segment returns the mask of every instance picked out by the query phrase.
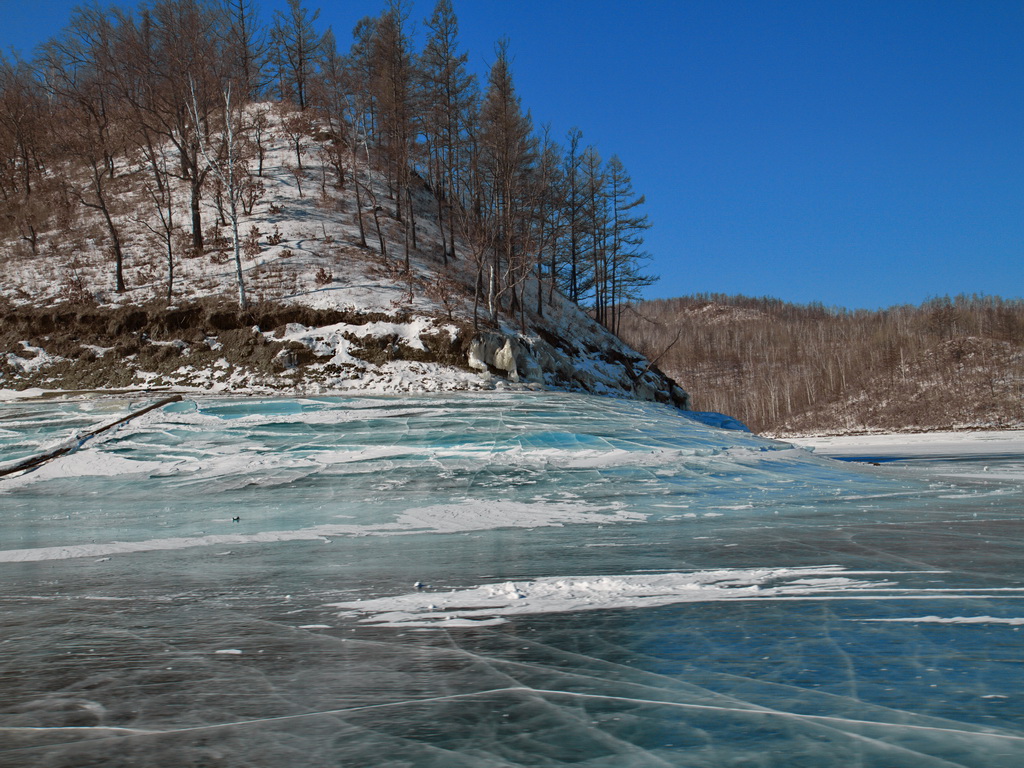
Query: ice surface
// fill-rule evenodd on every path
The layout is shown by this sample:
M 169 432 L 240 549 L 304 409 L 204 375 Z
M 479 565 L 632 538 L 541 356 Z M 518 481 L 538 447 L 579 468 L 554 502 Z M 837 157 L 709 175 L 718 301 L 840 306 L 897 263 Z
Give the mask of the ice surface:
M 917 455 L 879 466 L 833 461 L 787 444 L 710 426 L 664 406 L 572 394 L 461 394 L 457 396 L 197 400 L 147 414 L 30 473 L 0 479 L 0 766 L 327 766 L 1014 766 L 1024 761 L 1024 603 L 1024 458 L 1007 448 L 980 458 Z M 111 398 L 44 403 L 10 399 L 0 405 L 0 466 L 45 450 L 141 405 Z

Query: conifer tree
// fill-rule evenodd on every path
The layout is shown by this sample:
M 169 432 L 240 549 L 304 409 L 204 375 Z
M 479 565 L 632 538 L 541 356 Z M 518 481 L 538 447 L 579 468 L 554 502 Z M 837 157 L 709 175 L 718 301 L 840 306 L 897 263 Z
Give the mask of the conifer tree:
M 562 150 L 550 137 L 549 127 L 545 126 L 541 136 L 534 182 L 535 225 L 537 229 L 536 247 L 537 297 L 537 313 L 543 317 L 543 293 L 542 277 L 546 266 L 548 283 L 547 290 L 549 304 L 553 299 L 553 294 L 556 289 L 558 270 L 558 243 L 564 229 L 564 178 L 562 172 Z
M 643 234 L 651 226 L 647 215 L 639 213 L 637 209 L 645 203 L 645 195 L 635 195 L 630 176 L 618 156 L 614 154 L 609 160 L 606 167 L 607 192 L 609 200 L 610 214 L 608 246 L 609 250 L 608 262 L 609 266 L 607 291 L 609 311 L 604 322 L 613 332 L 618 333 L 621 316 L 621 306 L 640 299 L 642 289 L 654 283 L 656 279 L 643 273 L 641 268 L 650 256 L 641 249 L 644 241 Z
M 568 298 L 579 305 L 581 298 L 581 265 L 584 234 L 584 196 L 582 188 L 581 159 L 580 142 L 583 134 L 578 127 L 572 127 L 567 136 L 568 142 L 563 167 L 567 248 L 568 275 L 564 284 Z
M 223 36 L 227 74 L 235 83 L 235 89 L 238 96 L 247 100 L 257 100 L 264 86 L 264 68 L 269 49 L 266 30 L 259 20 L 258 6 L 254 0 L 221 0 L 225 19 Z
M 581 158 L 581 170 L 584 204 L 584 218 L 588 247 L 588 266 L 586 270 L 587 281 L 580 287 L 582 297 L 589 291 L 593 313 L 598 322 L 604 323 L 607 306 L 607 260 L 606 241 L 608 218 L 605 179 L 600 156 L 594 146 L 587 146 Z
M 319 8 L 311 13 L 303 6 L 302 0 L 287 0 L 287 11 L 277 11 L 271 34 L 275 49 L 275 66 L 277 70 L 278 86 L 282 100 L 291 100 L 302 111 L 306 109 L 309 89 L 323 52 L 324 38 L 316 30 L 314 26 L 320 14 Z
M 496 48 L 497 57 L 489 72 L 488 85 L 482 104 L 480 120 L 481 161 L 489 199 L 488 212 L 499 246 L 495 249 L 489 276 L 489 303 L 492 314 L 496 313 L 503 293 L 510 288 L 515 302 L 515 290 L 524 272 L 520 259 L 523 255 L 517 245 L 517 235 L 521 229 L 522 219 L 527 210 L 524 199 L 526 175 L 534 160 L 535 144 L 532 135 L 532 122 L 528 113 L 524 113 L 513 83 L 508 55 L 508 43 L 503 39 Z

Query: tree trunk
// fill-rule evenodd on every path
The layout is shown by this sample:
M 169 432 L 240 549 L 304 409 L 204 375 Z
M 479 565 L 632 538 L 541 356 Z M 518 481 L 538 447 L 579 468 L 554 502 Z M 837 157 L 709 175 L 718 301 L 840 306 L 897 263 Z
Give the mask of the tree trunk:
M 363 216 L 363 209 L 358 172 L 356 165 L 356 157 L 354 148 L 353 147 L 352 158 L 353 165 L 352 174 L 353 182 L 355 190 L 357 210 L 357 218 L 359 229 L 359 239 L 361 247 L 366 248 L 367 244 Z
M 200 206 L 201 192 L 201 183 L 199 175 L 196 169 L 194 169 L 190 176 L 190 206 L 192 230 L 192 243 L 194 252 L 197 256 L 203 254 L 204 250 L 204 242 L 202 228 L 202 219 Z

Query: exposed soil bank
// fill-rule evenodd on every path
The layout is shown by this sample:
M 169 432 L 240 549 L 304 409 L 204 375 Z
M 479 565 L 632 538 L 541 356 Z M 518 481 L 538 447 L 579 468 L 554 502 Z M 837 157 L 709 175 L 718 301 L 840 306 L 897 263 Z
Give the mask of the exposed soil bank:
M 539 385 L 604 394 L 620 394 L 687 408 L 687 393 L 641 356 L 615 344 L 580 346 L 548 329 L 526 336 L 490 329 L 477 331 L 465 320 L 422 317 L 399 311 L 393 314 L 264 303 L 243 311 L 226 299 L 205 299 L 169 307 L 162 302 L 112 308 L 89 305 L 26 307 L 0 312 L 0 388 L 19 390 L 31 387 L 68 390 L 138 387 L 194 387 L 223 391 L 257 388 L 285 391 L 456 389 L 486 388 L 502 380 L 524 386 Z
M 293 388 L 318 356 L 306 346 L 282 338 L 288 326 L 364 325 L 375 322 L 403 322 L 407 317 L 267 303 L 242 311 L 225 299 L 206 299 L 170 307 L 162 303 L 112 308 L 89 306 L 23 307 L 0 314 L 0 386 L 12 389 L 34 387 L 72 389 L 128 387 L 139 383 L 196 386 L 232 379 L 233 384 Z M 371 361 L 406 359 L 465 366 L 469 334 L 424 334 L 424 350 L 410 348 L 394 339 L 376 336 L 358 338 L 352 356 Z

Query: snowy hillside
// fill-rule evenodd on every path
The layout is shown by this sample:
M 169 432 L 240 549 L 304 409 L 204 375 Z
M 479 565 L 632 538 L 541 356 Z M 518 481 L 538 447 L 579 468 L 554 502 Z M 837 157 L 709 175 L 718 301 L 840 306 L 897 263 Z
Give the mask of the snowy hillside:
M 354 169 L 377 208 L 363 207 L 364 227 L 380 223 L 386 255 L 373 234 L 362 247 L 352 186 L 341 188 L 328 162 L 331 137 L 313 125 L 298 140 L 286 130 L 287 111 L 263 103 L 249 107 L 266 115 L 265 155 L 251 214 L 240 216 L 242 274 L 250 305 L 239 310 L 230 231 L 211 193 L 202 200 L 207 252 L 189 256 L 183 226 L 168 249 L 141 158 L 124 158 L 117 181 L 116 223 L 123 237 L 125 292 L 115 292 L 114 269 L 98 211 L 79 212 L 60 229 L 40 234 L 37 256 L 17 240 L 0 243 L 3 271 L 0 280 L 0 389 L 165 388 L 219 391 L 285 391 L 311 394 L 345 391 L 403 392 L 516 387 L 545 387 L 634 397 L 686 406 L 687 394 L 648 362 L 559 295 L 531 277 L 523 293 L 526 306 L 513 313 L 506 307 L 492 319 L 478 306 L 474 323 L 474 277 L 465 243 L 456 242 L 456 254 L 445 266 L 433 195 L 423 182 L 414 193 L 416 248 L 409 252 L 409 273 L 405 272 L 404 232 L 383 178 L 361 162 Z M 189 224 L 187 181 L 170 192 L 173 220 Z

